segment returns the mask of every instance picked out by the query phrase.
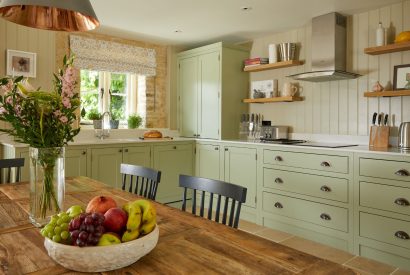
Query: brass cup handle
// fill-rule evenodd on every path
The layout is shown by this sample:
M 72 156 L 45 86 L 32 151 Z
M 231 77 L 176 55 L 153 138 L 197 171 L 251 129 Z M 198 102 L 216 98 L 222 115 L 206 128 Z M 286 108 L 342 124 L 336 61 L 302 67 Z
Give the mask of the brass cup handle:
M 406 232 L 402 231 L 398 231 L 394 233 L 395 237 L 400 238 L 398 239 L 409 240 L 410 238 L 410 237 Z
M 408 176 L 410 175 L 408 171 L 404 169 L 401 169 L 397 171 L 396 170 L 395 175 L 400 176 Z
M 122 153 L 124 151 L 121 149 L 119 149 L 118 152 Z
M 273 181 L 276 181 L 274 182 L 280 184 L 284 182 L 283 181 L 281 178 L 277 178 Z
M 323 163 L 322 161 L 320 165 L 323 167 L 330 167 L 331 166 L 329 162 L 325 161 L 323 161 Z
M 396 204 L 400 206 L 409 206 L 410 204 L 408 200 L 404 198 L 398 198 L 393 202 Z
M 273 159 L 276 161 L 283 161 L 282 157 L 281 156 L 277 156 Z
M 214 150 L 219 150 L 219 147 L 215 147 Z
M 324 185 L 320 187 L 320 190 L 324 192 L 331 192 L 331 188 L 325 185 Z
M 177 149 L 177 146 L 173 146 L 173 149 Z
M 280 202 L 276 202 L 274 205 L 276 209 L 277 208 L 282 209 L 283 207 L 283 206 Z
M 86 151 L 84 151 L 83 150 L 82 155 L 86 155 Z
M 326 220 L 331 220 L 331 219 L 330 215 L 326 214 L 327 213 L 322 213 L 320 216 L 321 219 Z
M 123 150 L 126 152 L 128 152 L 128 149 Z

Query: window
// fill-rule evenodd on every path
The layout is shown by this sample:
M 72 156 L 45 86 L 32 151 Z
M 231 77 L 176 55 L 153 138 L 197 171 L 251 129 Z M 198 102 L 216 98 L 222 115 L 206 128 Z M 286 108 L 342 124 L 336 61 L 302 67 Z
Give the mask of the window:
M 101 72 L 89 70 L 81 70 L 81 87 L 80 85 L 81 109 L 82 121 L 87 123 L 89 113 L 93 111 L 101 114 L 108 111 L 111 115 L 112 119 L 119 120 L 124 124 L 129 114 L 136 113 L 140 114 L 144 119 L 145 115 L 145 109 L 142 103 L 145 105 L 145 76 L 126 73 Z

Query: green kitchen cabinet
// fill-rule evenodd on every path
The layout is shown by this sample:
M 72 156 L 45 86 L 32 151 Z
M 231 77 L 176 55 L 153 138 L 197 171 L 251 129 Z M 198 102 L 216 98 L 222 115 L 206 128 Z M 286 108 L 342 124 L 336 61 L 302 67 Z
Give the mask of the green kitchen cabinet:
M 195 175 L 199 177 L 207 178 L 212 179 L 219 180 L 223 179 L 221 171 L 221 162 L 220 145 L 210 144 L 196 144 L 196 171 Z
M 113 187 L 121 188 L 121 181 L 120 164 L 124 163 L 143 166 L 150 167 L 151 161 L 150 153 L 151 147 L 149 146 L 120 146 L 122 147 L 108 148 L 95 148 L 91 149 L 91 177 Z
M 256 207 L 256 198 L 257 176 L 257 152 L 256 148 L 246 148 L 242 147 L 224 146 L 224 181 L 239 185 L 247 188 L 247 192 L 246 201 L 243 205 L 254 208 Z
M 197 137 L 209 139 L 234 138 L 238 137 L 240 114 L 247 111 L 246 106 L 241 100 L 247 96 L 248 75 L 242 71 L 243 61 L 249 54 L 248 50 L 237 47 L 233 47 L 227 46 L 222 43 L 217 43 L 186 51 L 178 54 L 178 82 L 177 86 L 179 102 L 178 106 L 179 128 L 181 135 L 187 137 Z
M 186 175 L 193 175 L 194 170 L 193 155 L 193 146 L 191 143 L 187 144 L 157 145 L 153 145 L 153 168 L 161 171 L 161 180 L 158 186 L 156 200 L 162 203 L 170 203 L 182 200 L 183 189 L 179 187 L 179 175 L 183 174 Z
M 65 176 L 68 177 L 83 176 L 87 176 L 87 149 L 85 148 L 70 148 L 66 147 L 65 154 Z

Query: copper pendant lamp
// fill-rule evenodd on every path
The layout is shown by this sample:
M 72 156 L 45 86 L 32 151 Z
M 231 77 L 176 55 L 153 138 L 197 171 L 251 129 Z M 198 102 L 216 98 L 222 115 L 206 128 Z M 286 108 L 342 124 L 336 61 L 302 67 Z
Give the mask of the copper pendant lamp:
M 9 21 L 22 25 L 30 27 L 49 30 L 74 32 L 75 31 L 87 31 L 92 30 L 99 26 L 99 22 L 89 0 L 0 0 L 0 16 Z

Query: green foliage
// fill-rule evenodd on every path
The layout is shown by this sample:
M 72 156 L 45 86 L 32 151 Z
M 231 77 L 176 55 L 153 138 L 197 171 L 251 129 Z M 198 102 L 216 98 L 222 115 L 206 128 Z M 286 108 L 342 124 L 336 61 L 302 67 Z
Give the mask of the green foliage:
M 60 147 L 64 146 L 76 136 L 79 132 L 80 128 L 73 129 L 72 125 L 77 119 L 76 110 L 80 104 L 79 96 L 66 86 L 68 81 L 73 90 L 76 83 L 72 67 L 73 58 L 64 58 L 64 67 L 54 74 L 54 91 L 49 92 L 34 90 L 27 82 L 23 81 L 23 77 L 0 79 L 0 89 L 5 91 L 4 95 L 0 96 L 0 120 L 9 122 L 13 128 L 7 129 L 0 129 L 0 131 L 5 132 L 14 137 L 20 142 L 26 143 L 35 148 Z
M 89 120 L 99 120 L 101 119 L 101 115 L 98 111 L 98 109 L 94 108 L 95 109 L 91 109 L 89 112 L 88 111 L 86 115 Z
M 127 120 L 128 124 L 128 128 L 130 129 L 134 129 L 140 127 L 142 123 L 142 117 L 137 114 L 130 114 Z

